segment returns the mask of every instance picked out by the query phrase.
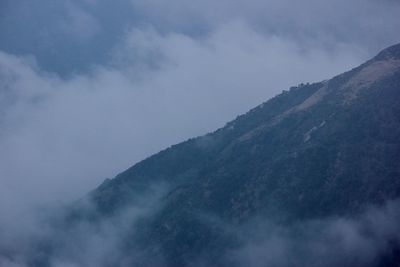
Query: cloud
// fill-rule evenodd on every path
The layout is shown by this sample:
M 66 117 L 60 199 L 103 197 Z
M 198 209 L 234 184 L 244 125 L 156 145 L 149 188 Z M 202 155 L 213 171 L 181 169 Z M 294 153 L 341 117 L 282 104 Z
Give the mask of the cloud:
M 84 10 L 77 7 L 69 3 L 66 7 L 67 7 L 67 17 L 61 24 L 60 28 L 64 29 L 64 30 L 72 35 L 71 37 L 79 41 L 87 42 L 100 32 L 101 28 L 99 21 L 92 15 Z
M 134 7 L 142 12 L 147 21 L 167 31 L 181 31 L 194 34 L 204 31 L 213 30 L 216 26 L 237 20 L 241 20 L 267 35 L 274 34 L 307 44 L 314 41 L 330 43 L 350 43 L 363 44 L 373 49 L 381 49 L 375 45 L 381 42 L 394 42 L 398 41 L 396 29 L 399 25 L 396 15 L 400 7 L 399 3 L 394 1 L 356 0 L 349 1 L 309 0 L 299 2 L 288 0 L 270 0 L 264 1 L 260 0 L 210 1 L 198 1 L 190 3 L 184 0 L 162 1 L 158 0 L 142 1 L 132 0 Z M 371 42 L 366 44 L 367 39 Z
M 399 200 L 391 200 L 380 206 L 368 206 L 363 212 L 347 215 L 313 219 L 298 220 L 290 223 L 277 223 L 273 217 L 260 217 L 238 226 L 226 223 L 224 228 L 232 240 L 236 240 L 230 249 L 221 248 L 220 258 L 212 258 L 221 266 L 247 266 L 252 267 L 271 266 L 275 267 L 304 266 L 332 267 L 337 266 L 377 266 L 381 263 L 387 263 L 396 259 L 393 253 L 400 247 L 400 205 Z M 0 264 L 8 266 L 30 266 L 34 263 L 39 266 L 47 264 L 56 267 L 75 266 L 131 266 L 138 262 L 150 263 L 151 266 L 166 266 L 161 249 L 150 258 L 146 258 L 146 249 L 135 243 L 135 238 L 140 232 L 140 222 L 145 222 L 162 208 L 163 197 L 168 189 L 165 185 L 156 185 L 147 194 L 143 195 L 136 205 L 126 208 L 116 215 L 96 221 L 81 220 L 70 223 L 67 227 L 62 223 L 58 225 L 59 219 L 63 217 L 63 211 L 57 210 L 50 218 L 56 218 L 56 223 L 49 223 L 49 216 L 41 221 L 30 221 L 31 229 L 22 233 L 5 235 L 0 230 Z M 188 266 L 213 266 L 208 257 L 203 258 L 199 255 Z M 209 218 L 202 223 L 211 223 L 215 228 L 215 220 Z
M 224 25 L 202 40 L 175 33 L 164 35 L 152 29 L 134 29 L 127 34 L 126 40 L 117 51 L 113 67 L 97 66 L 91 73 L 78 75 L 65 79 L 38 69 L 32 62 L 4 53 L 0 54 L 1 92 L 1 124 L 0 154 L 1 176 L 10 186 L 27 195 L 61 199 L 72 194 L 76 197 L 92 188 L 106 177 L 112 177 L 119 171 L 163 148 L 188 138 L 216 129 L 237 115 L 264 101 L 284 89 L 301 82 L 322 80 L 359 63 L 364 56 L 356 47 L 340 47 L 329 51 L 319 47 L 305 51 L 289 41 L 275 36 L 265 37 L 240 22 Z
M 330 49 L 340 45 L 356 46 L 372 55 L 385 47 L 400 41 L 397 30 L 400 26 L 397 16 L 400 11 L 399 1 L 357 0 L 348 1 L 314 0 L 299 1 L 287 0 L 250 0 L 194 1 L 190 2 L 179 0 L 166 1 L 154 0 L 145 1 L 135 0 L 97 1 L 71 0 L 57 1 L 44 0 L 38 5 L 27 0 L 13 1 L 6 0 L 2 6 L 2 19 L 0 19 L 0 37 L 3 41 L 0 45 L 0 49 L 10 53 L 21 55 L 34 54 L 40 65 L 49 71 L 54 71 L 66 76 L 76 72 L 87 71 L 93 64 L 105 64 L 110 58 L 110 51 L 119 44 L 126 30 L 133 27 L 143 30 L 147 27 L 153 27 L 158 32 L 183 34 L 199 40 L 224 25 L 237 21 L 242 21 L 252 29 L 266 37 L 275 35 L 295 43 L 304 48 L 315 45 L 323 45 Z
M 2 185 L 0 192 L 0 227 L 4 232 L 19 233 L 24 237 L 32 231 L 31 222 L 38 220 L 37 213 L 44 206 L 55 206 L 83 196 L 106 178 L 110 178 L 133 164 L 162 149 L 191 137 L 217 129 L 236 116 L 290 86 L 302 82 L 325 79 L 361 62 L 365 55 L 357 47 L 339 46 L 332 50 L 316 47 L 305 50 L 288 40 L 274 36 L 265 37 L 241 21 L 223 25 L 202 39 L 179 33 L 162 33 L 151 27 L 144 29 L 133 27 L 113 53 L 113 60 L 107 65 L 98 65 L 89 72 L 65 78 L 40 68 L 33 57 L 26 58 L 0 52 L 0 174 Z
M 94 211 L 92 203 L 83 199 L 76 203 L 79 209 L 72 211 L 72 205 L 55 207 L 58 209 L 48 209 L 44 212 L 38 213 L 35 217 L 31 217 L 24 223 L 30 227 L 28 229 L 20 228 L 24 231 L 4 231 L 0 226 L 0 265 L 21 267 L 32 266 L 72 267 L 119 266 L 128 266 L 124 263 L 132 262 L 142 257 L 141 251 L 132 248 L 127 254 L 125 247 L 126 243 L 132 241 L 128 239 L 136 236 L 140 230 L 138 222 L 151 216 L 161 208 L 160 198 L 165 194 L 166 186 L 161 184 L 151 186 L 148 192 L 139 196 L 137 202 L 114 216 L 95 221 L 83 218 L 77 220 L 71 219 L 67 220 L 66 217 L 70 218 L 71 212 L 85 212 L 86 215 Z
M 282 267 L 291 266 L 321 266 L 325 267 L 334 266 L 377 266 L 385 260 L 394 260 L 392 253 L 400 244 L 399 226 L 400 222 L 400 210 L 399 201 L 390 201 L 381 207 L 370 207 L 360 214 L 343 217 L 336 217 L 302 221 L 287 225 L 277 224 L 268 219 L 263 219 L 243 228 L 242 237 L 242 246 L 227 253 L 225 258 L 234 266 L 247 266 L 251 267 L 270 266 Z
M 2 181 L 0 209 L 1 214 L 0 227 L 4 232 L 19 233 L 22 240 L 36 231 L 31 227 L 36 224 L 38 210 L 44 206 L 56 206 L 80 197 L 95 187 L 106 177 L 113 177 L 120 171 L 140 160 L 170 145 L 191 137 L 216 129 L 226 122 L 284 89 L 301 82 L 324 79 L 360 62 L 364 55 L 357 48 L 340 46 L 334 52 L 320 47 L 305 51 L 289 41 L 275 36 L 264 37 L 240 21 L 221 26 L 201 40 L 179 33 L 161 34 L 153 28 L 141 29 L 134 28 L 126 34 L 126 38 L 114 53 L 114 61 L 108 66 L 96 66 L 91 72 L 66 78 L 44 71 L 36 64 L 34 59 L 18 57 L 4 53 L 0 53 L 0 101 L 2 105 L 0 111 L 0 176 Z

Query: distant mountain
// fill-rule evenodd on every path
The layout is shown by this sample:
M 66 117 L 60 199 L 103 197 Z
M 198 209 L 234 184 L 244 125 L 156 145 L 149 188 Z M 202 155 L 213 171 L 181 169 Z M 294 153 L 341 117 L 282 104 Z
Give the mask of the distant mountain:
M 309 240 L 302 246 L 290 245 L 288 260 L 268 260 L 280 252 L 281 239 L 264 248 L 260 254 L 254 253 L 260 246 L 247 250 L 255 256 L 237 258 L 238 251 L 246 251 L 248 237 L 258 226 L 255 241 L 274 227 L 285 233 L 294 232 L 297 240 L 304 236 L 304 225 L 316 225 L 335 217 L 336 222 L 353 221 L 370 216 L 372 206 L 378 215 L 390 203 L 395 203 L 400 196 L 400 43 L 384 50 L 375 57 L 360 66 L 326 81 L 293 87 L 235 119 L 216 131 L 173 146 L 146 159 L 101 185 L 87 196 L 91 205 L 84 205 L 84 200 L 75 204 L 62 224 L 65 229 L 71 229 L 83 221 L 96 225 L 111 218 L 125 218 L 125 229 L 118 242 L 119 256 L 104 266 L 344 266 L 400 266 L 399 236 L 373 230 L 366 222 L 358 234 L 368 240 L 381 240 L 378 251 L 361 257 L 356 246 L 349 245 L 349 250 L 338 245 L 336 250 L 344 253 L 334 254 L 335 233 L 317 246 L 330 248 L 323 253 L 315 248 L 316 255 L 329 255 L 324 259 L 316 258 L 314 262 L 300 257 L 309 244 Z M 133 221 L 123 217 L 137 207 L 146 207 L 147 211 Z M 392 204 L 391 211 L 398 220 L 400 213 L 397 204 Z M 392 223 L 393 233 L 400 232 L 400 225 Z M 374 242 L 360 242 L 359 246 L 370 245 L 375 246 Z M 352 241 L 354 233 L 342 235 Z M 57 248 L 52 248 L 50 254 L 57 254 Z

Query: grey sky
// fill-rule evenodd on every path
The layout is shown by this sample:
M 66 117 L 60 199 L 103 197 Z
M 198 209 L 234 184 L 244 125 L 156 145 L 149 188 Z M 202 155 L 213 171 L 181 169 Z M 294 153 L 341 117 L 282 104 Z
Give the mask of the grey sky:
M 0 49 L 10 53 L 35 56 L 41 66 L 50 71 L 55 71 L 64 74 L 88 69 L 93 64 L 105 64 L 112 56 L 110 50 L 118 44 L 130 28 L 153 27 L 158 33 L 179 33 L 201 40 L 223 24 L 235 21 L 241 21 L 264 36 L 278 36 L 299 44 L 305 49 L 309 49 L 313 46 L 323 46 L 328 50 L 341 45 L 349 45 L 356 46 L 370 54 L 374 54 L 382 48 L 399 41 L 398 34 L 399 22 L 397 18 L 400 2 L 389 0 L 353 0 L 349 1 L 313 0 L 296 1 L 290 0 L 229 0 L 213 1 L 209 0 L 199 1 L 175 0 L 170 1 L 154 0 L 143 1 L 137 0 L 117 0 L 113 1 L 97 0 L 64 0 L 60 1 L 44 0 L 3 0 L 0 4 Z

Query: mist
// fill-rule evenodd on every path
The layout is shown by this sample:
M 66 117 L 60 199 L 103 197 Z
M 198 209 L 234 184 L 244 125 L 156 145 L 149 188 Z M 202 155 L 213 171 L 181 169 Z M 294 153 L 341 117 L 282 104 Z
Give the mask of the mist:
M 226 260 L 236 266 L 249 266 L 253 267 L 266 266 L 322 266 L 326 267 L 333 266 L 376 266 L 380 261 L 382 256 L 390 258 L 393 248 L 400 243 L 399 229 L 400 221 L 400 207 L 398 201 L 389 201 L 383 206 L 370 206 L 361 213 L 353 216 L 339 216 L 322 219 L 305 220 L 287 225 L 277 223 L 270 219 L 261 219 L 255 220 L 241 229 L 242 244 L 239 248 L 229 251 L 226 255 Z
M 235 244 L 222 251 L 217 260 L 217 264 L 210 263 L 206 255 L 198 255 L 188 266 L 200 267 L 207 266 L 240 266 L 259 267 L 263 266 L 284 267 L 296 265 L 301 266 L 321 266 L 325 267 L 342 266 L 375 266 L 385 258 L 384 264 L 397 259 L 391 254 L 400 242 L 400 207 L 399 200 L 392 200 L 380 205 L 366 206 L 362 212 L 353 215 L 333 216 L 320 219 L 307 219 L 283 223 L 272 217 L 258 217 L 241 224 L 232 224 L 212 215 L 206 219 L 200 219 L 200 223 L 208 227 L 215 227 L 216 222 Z M 168 184 L 154 184 L 149 192 L 141 195 L 135 205 L 127 207 L 112 216 L 96 221 L 85 219 L 66 224 L 60 222 L 60 218 L 65 218 L 66 214 L 61 211 L 50 210 L 42 220 L 30 221 L 30 229 L 20 232 L 1 232 L 0 251 L 0 265 L 20 267 L 33 266 L 52 266 L 56 267 L 75 266 L 141 266 L 142 262 L 146 262 L 153 266 L 165 266 L 165 257 L 162 250 L 151 256 L 138 244 L 128 251 L 123 250 L 127 242 L 135 242 L 134 236 L 140 234 L 142 222 L 154 215 L 163 207 L 163 199 L 168 191 Z M 86 212 L 93 209 L 92 202 L 88 202 L 84 205 Z M 204 214 L 196 214 L 196 218 L 204 218 Z M 51 248 L 45 247 L 50 244 Z
M 0 54 L 2 97 L 0 152 L 1 163 L 0 174 L 7 187 L 3 195 L 7 200 L 14 195 L 29 198 L 29 203 L 40 201 L 45 202 L 75 198 L 81 196 L 106 178 L 111 178 L 136 162 L 162 149 L 191 137 L 203 134 L 221 127 L 228 121 L 279 92 L 301 82 L 323 80 L 341 71 L 357 64 L 362 56 L 353 48 L 328 52 L 322 49 L 315 49 L 306 52 L 287 40 L 275 37 L 264 38 L 241 22 L 235 22 L 219 28 L 206 39 L 200 41 L 181 34 L 162 35 L 151 28 L 143 30 L 133 28 L 116 51 L 112 66 L 95 66 L 90 73 L 75 75 L 67 79 L 40 69 L 34 59 L 15 56 L 4 53 Z
M 180 0 L 168 1 L 152 1 L 119 0 L 112 3 L 100 0 L 30 1 L 26 0 L 12 1 L 7 0 L 0 3 L 0 182 L 0 233 L 11 233 L 16 239 L 25 240 L 37 233 L 38 210 L 61 205 L 80 198 L 107 178 L 112 178 L 125 169 L 166 147 L 217 129 L 240 114 L 261 103 L 293 85 L 324 80 L 360 64 L 387 46 L 400 41 L 398 33 L 400 6 L 398 1 L 355 0 L 351 1 L 257 1 L 197 1 L 189 3 Z M 3 264 L 12 267 L 12 261 Z M 247 260 L 241 256 L 238 260 Z

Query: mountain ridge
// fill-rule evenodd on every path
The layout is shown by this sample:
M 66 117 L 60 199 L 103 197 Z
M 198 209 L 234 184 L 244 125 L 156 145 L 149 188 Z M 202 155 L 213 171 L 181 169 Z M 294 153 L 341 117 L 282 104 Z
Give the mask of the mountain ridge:
M 267 110 L 267 116 L 262 118 L 262 120 L 267 121 L 270 119 L 280 120 L 281 116 L 293 112 L 297 112 L 309 107 L 319 101 L 319 98 L 323 98 L 325 93 L 323 92 L 326 88 L 327 81 L 310 84 L 307 84 L 307 89 L 304 83 L 297 87 L 291 87 L 290 92 L 294 93 L 294 91 L 303 88 L 302 92 L 297 92 L 298 98 L 293 100 L 292 107 L 286 110 L 284 106 L 281 106 L 281 109 L 275 108 L 279 103 L 288 99 L 276 99 L 279 98 L 283 98 L 289 92 L 285 90 L 280 94 L 250 110 L 250 111 L 243 115 L 238 116 L 235 120 L 229 122 L 223 127 L 215 131 L 205 135 L 190 139 L 179 144 L 177 144 L 165 149 L 129 168 L 124 172 L 132 172 L 133 167 L 143 165 L 143 162 L 156 156 L 160 153 L 163 153 L 181 144 L 186 144 L 186 142 L 191 142 L 194 140 L 198 140 L 201 144 L 203 139 L 207 139 L 210 135 L 217 134 L 221 131 L 229 129 L 233 131 L 234 124 L 239 122 L 246 116 L 265 106 L 267 102 L 278 102 L 277 105 L 272 106 L 275 110 L 271 108 Z M 336 83 L 340 84 L 342 79 L 346 79 L 348 75 L 363 69 L 367 66 L 377 61 L 380 61 L 384 59 L 393 59 L 393 56 L 399 56 L 400 44 L 396 44 L 384 50 L 371 60 L 349 71 L 334 77 L 330 80 L 334 85 L 330 87 L 337 87 Z M 305 96 L 300 95 L 308 92 L 312 93 L 312 94 Z M 244 140 L 247 138 L 244 134 L 240 139 Z M 122 173 L 116 176 L 117 179 L 121 177 Z M 394 67 L 400 68 L 400 63 Z M 345 85 L 346 88 L 349 85 Z M 245 133 L 249 135 L 249 132 Z M 282 110 L 284 110 L 283 115 Z M 106 182 L 108 183 L 112 180 Z
M 205 266 L 236 266 L 231 262 L 221 259 L 227 249 L 237 245 L 239 241 L 232 231 L 256 218 L 267 218 L 282 225 L 290 225 L 297 222 L 358 214 L 372 205 L 381 205 L 400 197 L 400 109 L 400 43 L 382 51 L 377 56 L 356 68 L 325 81 L 293 87 L 232 120 L 223 127 L 213 132 L 172 146 L 136 164 L 112 179 L 106 181 L 87 196 L 93 207 L 82 209 L 78 204 L 71 221 L 91 220 L 95 222 L 123 214 L 133 206 L 142 205 L 149 195 L 158 195 L 158 208 L 140 220 L 133 229 L 141 229 L 126 233 L 122 250 L 126 256 L 140 249 L 140 255 L 132 261 L 134 266 L 194 266 L 193 262 L 201 255 Z M 385 260 L 364 265 L 348 256 L 352 260 L 343 262 L 341 266 L 397 266 Z

